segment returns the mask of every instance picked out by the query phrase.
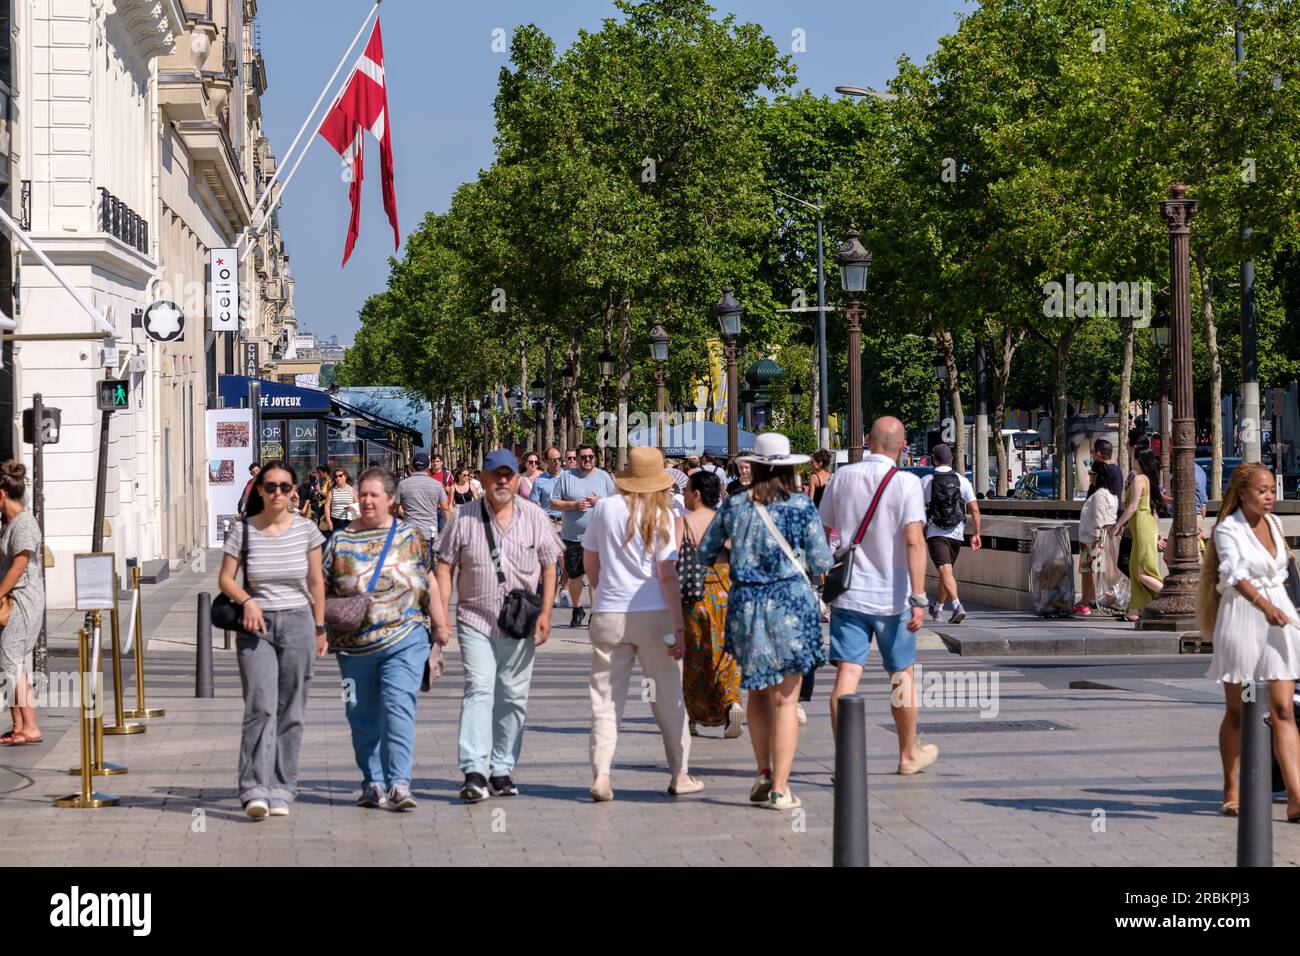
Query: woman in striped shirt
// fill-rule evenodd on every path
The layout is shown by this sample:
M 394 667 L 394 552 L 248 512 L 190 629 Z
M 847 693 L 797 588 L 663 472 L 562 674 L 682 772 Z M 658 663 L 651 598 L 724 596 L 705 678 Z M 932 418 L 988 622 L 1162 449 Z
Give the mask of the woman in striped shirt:
M 336 468 L 334 474 L 334 483 L 327 494 L 323 508 L 326 519 L 325 533 L 330 534 L 336 531 L 346 530 L 356 514 L 356 505 L 357 497 L 349 475 L 343 468 Z
M 278 459 L 265 465 L 258 475 L 256 489 L 263 505 L 258 513 L 235 524 L 225 539 L 223 560 L 218 582 L 223 593 L 243 607 L 242 629 L 237 639 L 237 657 L 245 702 L 240 751 L 238 792 L 247 815 L 255 819 L 287 815 L 297 789 L 297 769 L 304 715 L 314 658 L 325 654 L 325 587 L 322 569 L 323 535 L 309 519 L 294 513 L 288 505 L 297 480 L 293 468 Z

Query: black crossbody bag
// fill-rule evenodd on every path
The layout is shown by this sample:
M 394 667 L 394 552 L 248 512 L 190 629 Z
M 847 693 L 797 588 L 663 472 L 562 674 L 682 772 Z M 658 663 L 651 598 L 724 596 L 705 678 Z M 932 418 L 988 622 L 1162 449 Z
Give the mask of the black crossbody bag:
M 863 537 L 874 514 L 885 489 L 898 469 L 892 467 L 882 479 L 877 489 L 850 545 L 837 552 L 834 563 L 825 576 L 822 587 L 822 599 L 829 604 L 851 588 L 855 552 Z
M 508 590 L 496 623 L 506 636 L 518 640 L 533 638 L 537 621 L 540 615 L 542 603 L 540 593 L 523 588 Z M 481 516 L 487 541 L 499 584 L 506 585 L 507 579 L 502 566 L 501 557 L 491 525 L 492 521 L 486 503 L 481 503 Z
M 210 618 L 212 626 L 222 630 L 243 632 L 242 619 L 242 605 L 235 602 L 223 592 L 218 594 L 212 602 L 210 609 Z M 239 561 L 239 566 L 243 567 L 244 585 L 246 592 L 248 583 L 247 562 L 249 542 L 249 523 L 246 517 L 241 522 L 243 531 Z

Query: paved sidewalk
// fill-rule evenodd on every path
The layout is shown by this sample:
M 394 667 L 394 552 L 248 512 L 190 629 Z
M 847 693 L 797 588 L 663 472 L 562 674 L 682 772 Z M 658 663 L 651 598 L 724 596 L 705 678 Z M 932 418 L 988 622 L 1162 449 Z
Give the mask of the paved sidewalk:
M 669 798 L 662 745 L 635 675 L 615 767 L 616 801 L 594 806 L 588 796 L 589 662 L 585 628 L 568 629 L 569 609 L 556 610 L 553 638 L 538 654 L 522 760 L 515 776 L 523 795 L 467 807 L 457 800 L 456 736 L 462 672 L 454 641 L 448 652 L 448 675 L 420 700 L 413 787 L 421 807 L 404 815 L 355 808 L 358 786 L 335 661 L 320 660 L 310 700 L 301 764 L 302 794 L 290 818 L 249 822 L 233 796 L 241 707 L 235 659 L 215 637 L 216 696 L 213 700 L 193 699 L 194 593 L 214 589 L 215 561 L 206 576 L 184 570 L 146 594 L 148 704 L 168 709 L 139 736 L 106 738 L 107 759 L 130 766 L 127 775 L 95 778 L 95 787 L 121 797 L 121 807 L 91 811 L 57 810 L 50 801 L 78 786 L 66 770 L 78 761 L 78 739 L 70 710 L 44 714 L 45 742 L 38 746 L 0 749 L 0 817 L 6 834 L 0 864 L 155 865 L 513 864 L 700 865 L 827 865 L 831 862 L 833 750 L 826 703 L 832 672 L 823 669 L 801 738 L 792 788 L 805 801 L 801 813 L 779 814 L 746 803 L 753 767 L 748 739 L 723 740 L 714 729 L 692 743 L 691 768 L 708 786 L 701 795 Z M 1220 773 L 1215 742 L 1220 711 L 1214 696 L 1186 693 L 1207 662 L 1189 658 L 958 658 L 931 637 L 919 657 L 924 675 L 971 674 L 997 696 L 984 700 L 987 719 L 975 708 L 927 707 L 920 721 L 943 754 L 932 771 L 908 779 L 892 773 L 897 757 L 886 680 L 873 659 L 867 678 L 871 851 L 874 865 L 1233 865 L 1236 822 L 1218 815 Z M 1278 863 L 1300 863 L 1300 829 L 1279 823 L 1273 832 Z M 50 614 L 53 652 L 64 656 L 79 616 Z M 1096 681 L 1145 680 L 1142 691 L 1069 689 L 1076 676 Z M 51 668 L 69 667 L 65 656 L 54 657 Z

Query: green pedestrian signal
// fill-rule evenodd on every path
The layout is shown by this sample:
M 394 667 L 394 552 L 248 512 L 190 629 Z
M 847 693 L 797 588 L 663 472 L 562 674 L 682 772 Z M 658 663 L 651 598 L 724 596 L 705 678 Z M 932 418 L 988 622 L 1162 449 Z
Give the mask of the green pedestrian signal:
M 129 408 L 130 388 L 129 380 L 107 379 L 98 383 L 98 407 L 100 411 L 110 411 Z

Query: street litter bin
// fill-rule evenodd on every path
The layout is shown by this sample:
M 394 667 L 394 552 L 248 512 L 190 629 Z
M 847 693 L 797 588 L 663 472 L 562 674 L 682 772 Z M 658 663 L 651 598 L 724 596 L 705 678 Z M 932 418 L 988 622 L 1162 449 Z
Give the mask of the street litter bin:
M 1071 544 L 1068 529 L 1065 525 L 1036 526 L 1031 549 L 1031 565 L 1029 579 L 1030 603 L 1036 614 L 1043 617 L 1063 617 L 1072 615 L 1075 602 L 1074 575 Z

